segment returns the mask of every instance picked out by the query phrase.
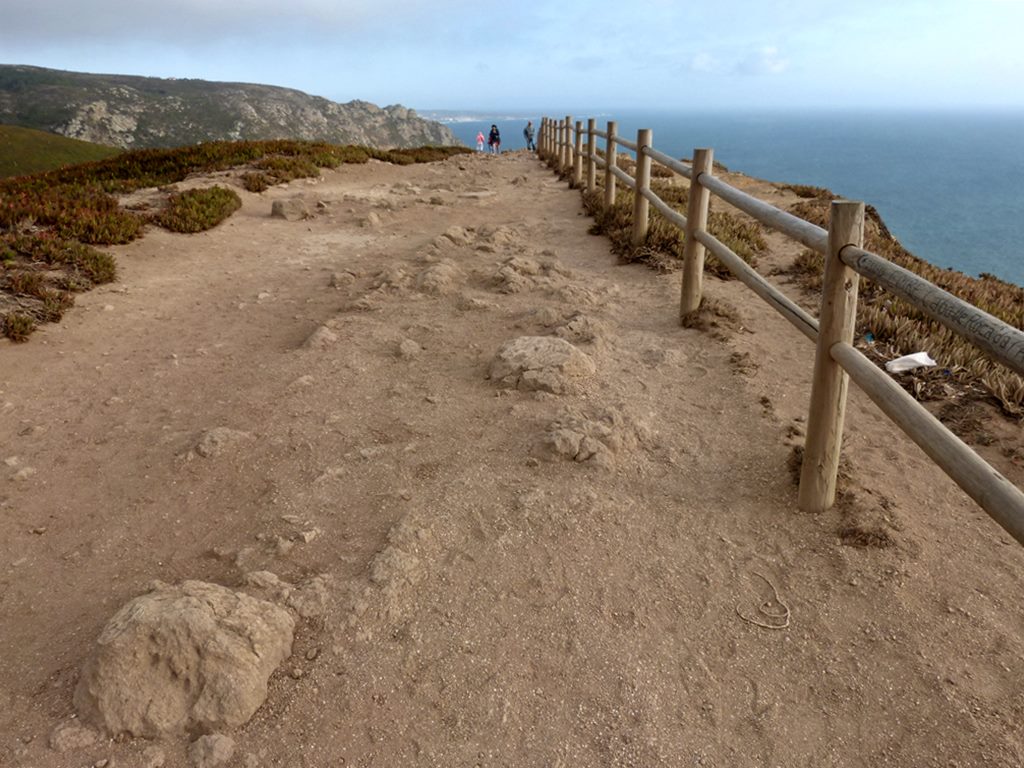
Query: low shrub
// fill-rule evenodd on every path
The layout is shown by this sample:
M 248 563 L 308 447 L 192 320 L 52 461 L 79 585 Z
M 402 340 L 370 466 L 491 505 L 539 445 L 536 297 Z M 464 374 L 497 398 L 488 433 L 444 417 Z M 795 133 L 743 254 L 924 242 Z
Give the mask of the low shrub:
M 156 223 L 169 230 L 182 233 L 194 233 L 207 230 L 222 222 L 241 206 L 241 201 L 237 193 L 224 187 L 215 187 L 193 189 L 171 195 L 168 201 L 168 208 L 154 217 Z
M 27 341 L 29 336 L 35 328 L 35 322 L 31 316 L 20 312 L 6 312 L 0 319 L 0 330 L 4 336 L 17 343 Z

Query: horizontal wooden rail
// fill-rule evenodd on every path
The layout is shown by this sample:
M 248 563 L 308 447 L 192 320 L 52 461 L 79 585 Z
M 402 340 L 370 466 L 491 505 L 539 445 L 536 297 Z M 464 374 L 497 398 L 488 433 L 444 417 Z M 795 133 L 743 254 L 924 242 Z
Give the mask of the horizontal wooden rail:
M 642 153 L 652 158 L 653 160 L 688 179 L 690 179 L 692 175 L 691 167 L 686 164 L 650 147 L 643 147 Z
M 681 229 L 685 229 L 686 225 L 686 219 L 684 215 L 672 208 L 654 193 L 648 190 L 643 193 L 645 198 L 649 200 L 652 206 L 656 208 L 664 217 Z
M 637 151 L 637 144 L 634 142 L 625 139 L 617 135 L 614 142 L 618 145 L 623 146 L 635 152 Z
M 818 338 L 818 321 L 782 293 L 719 240 L 706 231 L 697 231 L 696 238 L 731 271 L 735 277 L 770 305 L 806 337 L 813 342 Z
M 849 344 L 839 343 L 831 347 L 831 356 L 847 371 L 851 378 L 886 415 L 891 419 L 952 479 L 999 524 L 1019 542 L 1024 544 L 1024 494 L 987 463 L 936 419 L 911 396 L 867 358 Z
M 613 175 L 620 181 L 631 189 L 635 189 L 636 185 L 635 180 L 627 173 L 617 166 L 612 166 L 610 170 Z
M 591 155 L 590 158 L 599 168 L 604 168 L 607 164 L 604 158 L 599 155 L 595 154 Z
M 594 135 L 601 138 L 607 139 L 607 134 L 606 132 L 599 129 L 595 129 L 593 132 Z
M 848 247 L 841 252 L 841 260 L 861 275 L 876 282 L 890 292 L 911 304 L 933 319 L 969 340 L 996 360 L 1024 377 L 1024 332 L 943 290 L 916 274 L 861 248 Z
M 828 238 L 826 230 L 789 213 L 780 210 L 756 198 L 729 185 L 720 179 L 709 174 L 703 174 L 700 179 L 700 184 L 713 192 L 719 197 L 752 216 L 762 223 L 823 254 L 827 251 Z

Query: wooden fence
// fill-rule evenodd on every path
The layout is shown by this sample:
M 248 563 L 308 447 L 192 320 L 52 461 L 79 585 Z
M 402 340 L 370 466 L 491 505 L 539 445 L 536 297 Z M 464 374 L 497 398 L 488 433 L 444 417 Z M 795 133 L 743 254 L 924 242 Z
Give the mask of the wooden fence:
M 927 410 L 853 346 L 859 275 L 867 278 L 974 344 L 995 360 L 1024 376 L 1024 333 L 863 247 L 864 203 L 836 200 L 832 204 L 828 231 L 742 192 L 713 175 L 713 149 L 695 148 L 692 163 L 684 163 L 654 149 L 651 130 L 639 129 L 635 143 L 617 135 L 617 122 L 609 120 L 605 130 L 598 130 L 594 118 L 585 127 L 568 116 L 563 119 L 542 118 L 537 145 L 538 155 L 559 172 L 569 174 L 573 185 L 595 191 L 598 169 L 603 169 L 605 208 L 614 204 L 618 182 L 634 190 L 633 243 L 642 243 L 647 234 L 650 206 L 685 233 L 680 308 L 681 318 L 700 307 L 705 254 L 708 250 L 738 278 L 816 345 L 807 433 L 799 489 L 799 508 L 808 511 L 824 511 L 834 504 L 848 383 L 851 377 L 867 396 L 951 478 L 1017 541 L 1024 545 L 1024 494 L 938 421 Z M 765 225 L 792 238 L 826 257 L 819 319 L 808 314 L 706 230 L 711 193 Z M 649 187 L 653 161 L 690 180 L 688 208 L 685 216 L 662 201 Z M 635 178 L 616 166 L 619 147 L 630 150 L 636 157 Z M 604 156 L 598 152 L 596 138 L 604 139 Z

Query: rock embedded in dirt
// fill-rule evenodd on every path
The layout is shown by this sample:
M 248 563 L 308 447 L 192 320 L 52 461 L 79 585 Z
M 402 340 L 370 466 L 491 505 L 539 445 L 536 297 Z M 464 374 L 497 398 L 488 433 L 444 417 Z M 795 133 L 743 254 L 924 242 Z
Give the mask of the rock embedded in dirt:
M 650 431 L 644 423 L 627 416 L 617 408 L 607 408 L 596 413 L 590 414 L 573 407 L 566 407 L 561 410 L 542 436 L 542 442 L 546 448 L 556 455 L 578 462 L 585 462 L 609 469 L 615 464 L 615 456 L 625 448 L 650 440 Z
M 73 721 L 61 723 L 54 728 L 49 737 L 48 742 L 50 748 L 60 753 L 86 748 L 94 744 L 98 739 L 98 733 Z
M 290 221 L 297 221 L 309 218 L 310 214 L 304 201 L 300 198 L 291 198 L 283 200 L 276 200 L 272 202 L 271 217 L 284 219 Z
M 574 381 L 595 374 L 596 368 L 590 357 L 565 340 L 557 338 L 526 336 L 506 342 L 499 350 L 490 367 L 490 378 L 498 384 L 523 390 L 535 390 L 557 394 L 567 391 Z
M 302 346 L 304 349 L 321 350 L 326 349 L 339 341 L 339 335 L 326 326 L 318 326 L 307 338 Z
M 210 458 L 218 456 L 231 447 L 254 439 L 251 433 L 224 427 L 219 427 L 204 432 L 195 447 L 196 453 L 205 458 Z
M 494 278 L 497 290 L 502 293 L 513 294 L 539 287 L 555 288 L 564 284 L 566 278 L 571 277 L 571 272 L 556 259 L 552 258 L 536 259 L 524 256 L 513 256 L 502 262 Z
M 427 267 L 416 275 L 415 286 L 421 292 L 436 295 L 444 295 L 452 292 L 456 285 L 464 282 L 462 273 L 452 261 L 443 260 Z
M 565 321 L 562 325 L 555 329 L 555 334 L 559 337 L 574 343 L 592 343 L 601 338 L 605 333 L 604 325 L 598 320 L 588 315 L 581 313 L 575 313 Z
M 235 751 L 235 742 L 229 737 L 219 734 L 201 736 L 192 743 L 189 749 L 189 759 L 196 768 L 214 768 L 230 761 Z
M 142 754 L 142 759 L 141 768 L 163 768 L 166 762 L 166 753 L 159 747 L 152 746 L 146 748 Z
M 472 241 L 472 237 L 468 230 L 460 226 L 452 226 L 443 233 L 443 237 L 446 238 L 456 245 L 469 245 Z
M 418 343 L 411 339 L 403 339 L 398 346 L 397 353 L 400 358 L 407 359 L 414 359 L 422 354 L 423 349 Z
M 265 700 L 269 675 L 291 654 L 295 621 L 282 607 L 221 586 L 197 581 L 187 581 L 178 586 L 160 585 L 153 591 L 129 602 L 108 622 L 84 668 L 73 699 L 81 718 L 113 735 L 123 734 L 152 738 L 181 733 L 204 733 L 244 725 Z

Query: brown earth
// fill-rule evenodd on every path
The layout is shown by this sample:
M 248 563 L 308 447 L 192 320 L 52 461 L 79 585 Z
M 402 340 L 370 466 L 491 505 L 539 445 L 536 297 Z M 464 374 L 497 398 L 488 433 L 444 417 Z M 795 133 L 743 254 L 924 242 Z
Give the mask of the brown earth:
M 858 392 L 852 391 L 846 434 L 846 492 L 833 512 L 799 513 L 788 462 L 803 433 L 813 347 L 739 283 L 708 280 L 708 295 L 736 307 L 740 327 L 700 331 L 678 327 L 678 277 L 616 262 L 603 238 L 588 235 L 579 196 L 526 153 L 405 167 L 373 163 L 325 172 L 321 179 L 243 196 L 243 208 L 215 231 L 189 237 L 156 230 L 117 253 L 121 282 L 83 296 L 60 325 L 46 327 L 24 345 L 0 344 L 0 766 L 110 766 L 187 765 L 188 740 L 104 740 L 59 752 L 49 746 L 54 727 L 71 719 L 76 677 L 107 618 L 151 583 L 197 579 L 238 587 L 247 573 L 266 569 L 293 583 L 326 574 L 324 612 L 299 621 L 292 658 L 272 677 L 267 703 L 233 734 L 236 766 L 1013 766 L 1024 765 L 1024 552 Z M 502 388 L 487 378 L 496 350 L 516 336 L 554 336 L 573 343 L 593 361 L 550 391 Z M 983 454 L 1020 485 L 1020 429 L 983 414 L 970 423 L 989 438 Z M 301 196 L 316 215 L 296 223 L 268 217 L 272 200 Z M 784 206 L 797 199 L 772 185 L 730 174 L 733 182 Z M 799 249 L 774 236 L 764 271 L 786 265 Z

